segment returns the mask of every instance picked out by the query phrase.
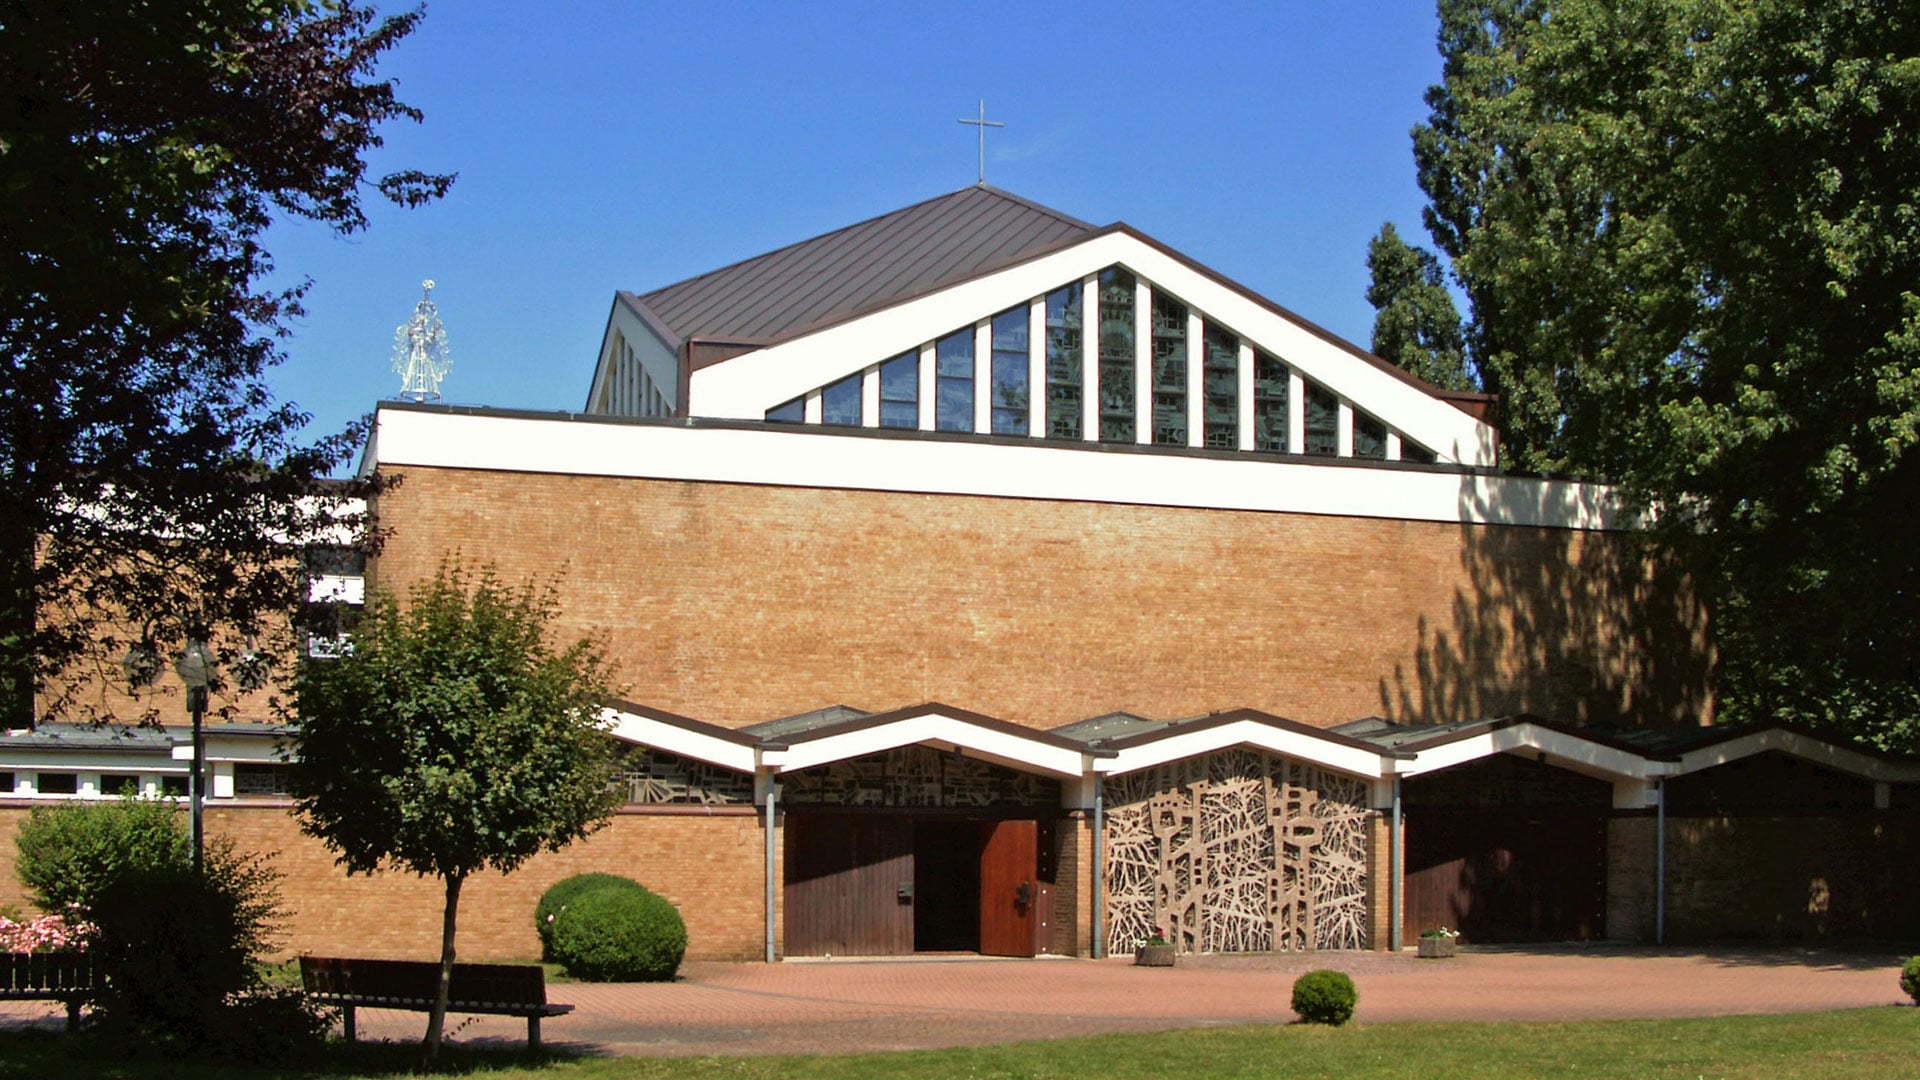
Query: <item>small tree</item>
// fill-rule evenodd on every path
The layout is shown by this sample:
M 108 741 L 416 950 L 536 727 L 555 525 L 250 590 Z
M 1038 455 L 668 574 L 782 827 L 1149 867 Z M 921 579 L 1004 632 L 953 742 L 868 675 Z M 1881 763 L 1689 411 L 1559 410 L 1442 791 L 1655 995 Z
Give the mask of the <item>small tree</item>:
M 506 588 L 487 567 L 472 575 L 455 562 L 444 562 L 434 578 L 413 588 L 404 606 L 391 594 L 376 594 L 351 640 L 350 656 L 310 662 L 298 678 L 293 791 L 304 829 L 333 848 L 350 875 L 390 866 L 444 879 L 445 897 L 439 988 L 425 1037 L 425 1059 L 432 1064 L 440 1045 L 455 949 L 457 905 L 465 878 L 486 868 L 510 873 L 538 851 L 558 849 L 603 825 L 620 799 L 607 782 L 612 766 L 611 743 L 597 718 L 610 691 L 602 647 L 589 639 L 555 650 L 548 635 L 559 606 L 552 586 Z

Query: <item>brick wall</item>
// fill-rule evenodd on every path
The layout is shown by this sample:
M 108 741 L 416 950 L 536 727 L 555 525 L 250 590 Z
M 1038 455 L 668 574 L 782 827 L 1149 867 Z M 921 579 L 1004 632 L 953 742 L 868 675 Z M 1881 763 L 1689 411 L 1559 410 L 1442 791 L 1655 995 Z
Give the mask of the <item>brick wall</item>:
M 1385 520 L 1046 501 L 401 467 L 401 484 L 378 507 L 392 538 L 373 571 L 375 584 L 398 588 L 427 576 L 448 553 L 495 562 L 509 580 L 557 574 L 567 632 L 604 632 L 631 699 L 731 727 L 841 702 L 874 711 L 933 699 L 1043 728 L 1119 709 L 1170 718 L 1247 705 L 1323 726 L 1374 713 L 1418 722 L 1528 710 L 1563 720 L 1698 723 L 1708 714 L 1698 612 L 1684 591 L 1612 535 Z
M 750 815 L 704 816 L 620 813 L 599 833 L 562 851 L 535 857 L 513 874 L 484 873 L 466 881 L 460 903 L 457 944 L 461 958 L 473 961 L 529 960 L 539 955 L 532 915 L 540 894 L 551 884 L 574 873 L 597 871 L 632 877 L 676 905 L 688 927 L 690 959 L 752 959 L 764 956 L 763 843 L 760 819 Z M 207 808 L 208 836 L 230 836 L 242 851 L 271 853 L 271 862 L 283 875 L 285 951 L 400 958 L 430 958 L 438 955 L 444 891 L 441 881 L 393 872 L 348 878 L 318 841 L 301 834 L 285 806 L 261 803 Z M 29 909 L 12 869 L 15 831 L 27 810 L 0 806 L 0 901 Z

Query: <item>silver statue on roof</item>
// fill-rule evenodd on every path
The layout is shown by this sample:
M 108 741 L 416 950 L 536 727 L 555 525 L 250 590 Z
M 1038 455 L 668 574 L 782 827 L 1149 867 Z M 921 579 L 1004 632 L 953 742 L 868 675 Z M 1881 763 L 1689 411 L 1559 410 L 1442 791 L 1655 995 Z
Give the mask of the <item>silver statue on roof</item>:
M 409 320 L 396 329 L 392 360 L 393 370 L 402 377 L 400 399 L 423 402 L 440 400 L 440 384 L 452 366 L 447 334 L 431 295 L 435 282 L 428 278 L 423 283 L 423 294 Z

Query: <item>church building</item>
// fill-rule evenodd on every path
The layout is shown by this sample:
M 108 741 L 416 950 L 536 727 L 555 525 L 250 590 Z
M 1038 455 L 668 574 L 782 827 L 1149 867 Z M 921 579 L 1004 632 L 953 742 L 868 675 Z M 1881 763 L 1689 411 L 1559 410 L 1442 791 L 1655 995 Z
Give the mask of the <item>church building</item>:
M 372 562 L 325 566 L 314 596 L 352 604 L 367 585 L 401 594 L 451 556 L 557 587 L 564 636 L 601 635 L 622 685 L 603 717 L 621 747 L 627 804 L 601 832 L 515 871 L 468 881 L 459 928 L 463 960 L 533 957 L 533 905 L 554 880 L 582 870 L 630 875 L 679 906 L 695 959 L 942 953 L 1105 956 L 1163 933 L 1181 952 L 1394 948 L 1443 926 L 1472 942 L 1920 936 L 1920 765 L 1776 724 L 1715 728 L 1706 614 L 1683 574 L 1645 546 L 1606 485 L 1502 471 L 1497 400 L 1435 388 L 1126 224 L 1095 226 L 982 183 L 650 291 L 615 293 L 578 413 L 383 402 L 361 467 L 398 480 L 374 507 L 387 541 Z M 238 700 L 210 740 L 209 831 L 278 855 L 291 951 L 422 958 L 438 953 L 438 884 L 395 873 L 349 879 L 290 816 L 272 727 Z M 0 737 L 0 830 L 47 800 L 102 798 L 128 785 L 162 798 L 184 789 L 183 733 L 118 740 L 52 728 Z
M 626 688 L 607 716 L 626 753 L 631 805 L 615 824 L 635 862 L 624 870 L 681 905 L 698 956 L 940 953 L 1103 955 L 1162 932 L 1183 951 L 1388 948 L 1442 925 L 1484 942 L 1768 933 L 1806 922 L 1806 867 L 1755 822 L 1784 805 L 1827 851 L 1870 848 L 1892 823 L 1910 842 L 1920 769 L 1779 727 L 1714 730 L 1705 616 L 1682 575 L 1643 548 L 1605 486 L 1501 472 L 1496 400 L 1434 388 L 1126 224 L 1094 226 L 983 183 L 644 293 L 616 293 L 581 413 L 383 403 L 363 466 L 400 479 L 377 508 L 390 539 L 371 572 L 374 585 L 402 590 L 453 552 L 558 584 L 568 633 L 603 633 Z M 1855 876 L 1824 868 L 1835 933 L 1912 932 L 1914 919 L 1877 856 Z M 1683 813 L 1739 823 L 1712 833 Z

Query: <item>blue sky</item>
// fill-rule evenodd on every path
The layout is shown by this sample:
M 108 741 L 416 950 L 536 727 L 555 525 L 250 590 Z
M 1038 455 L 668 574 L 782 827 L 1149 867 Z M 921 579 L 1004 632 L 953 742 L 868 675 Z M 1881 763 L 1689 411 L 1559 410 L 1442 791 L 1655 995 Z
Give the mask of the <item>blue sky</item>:
M 1056 4 L 490 2 L 441 0 L 380 67 L 426 121 L 389 127 L 374 172 L 414 167 L 460 174 L 448 198 L 422 210 L 373 205 L 371 229 L 346 239 L 302 223 L 275 227 L 269 238 L 282 283 L 311 279 L 307 316 L 296 322 L 273 388 L 315 414 L 312 435 L 336 430 L 399 388 L 389 366 L 392 338 L 431 276 L 455 361 L 443 390 L 449 402 L 546 409 L 579 409 L 615 290 L 646 290 L 971 184 L 976 170 L 975 129 L 958 124 L 985 97 L 989 117 L 1008 125 L 988 132 L 987 181 L 1095 224 L 1123 221 L 1363 346 L 1372 328 L 1363 249 L 1383 220 L 1422 238 L 1408 132 L 1425 114 L 1421 94 L 1439 75 L 1432 0 L 1359 4 Z

